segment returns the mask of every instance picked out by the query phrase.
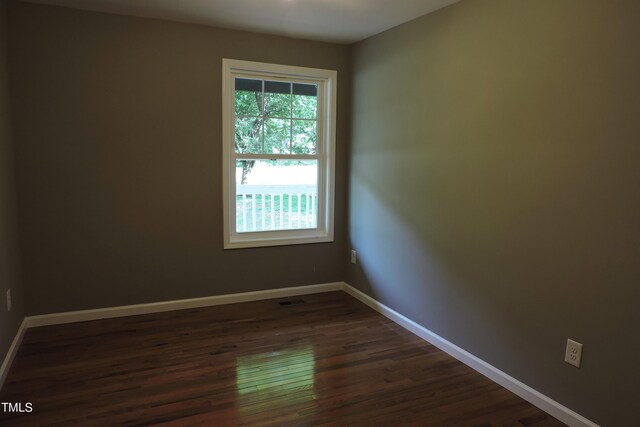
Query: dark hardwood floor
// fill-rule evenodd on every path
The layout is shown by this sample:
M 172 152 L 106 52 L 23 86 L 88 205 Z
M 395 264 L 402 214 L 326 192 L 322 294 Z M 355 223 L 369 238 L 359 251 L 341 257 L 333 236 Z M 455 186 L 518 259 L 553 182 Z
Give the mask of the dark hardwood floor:
M 279 305 L 277 300 L 271 300 L 29 329 L 0 395 L 1 402 L 30 402 L 34 410 L 29 413 L 0 413 L 0 425 L 5 426 L 125 426 L 146 425 L 187 426 L 264 425 L 287 426 L 377 425 L 388 426 L 521 426 L 544 427 L 565 425 L 393 323 L 345 293 L 333 292 L 294 298 L 304 300 L 303 304 Z

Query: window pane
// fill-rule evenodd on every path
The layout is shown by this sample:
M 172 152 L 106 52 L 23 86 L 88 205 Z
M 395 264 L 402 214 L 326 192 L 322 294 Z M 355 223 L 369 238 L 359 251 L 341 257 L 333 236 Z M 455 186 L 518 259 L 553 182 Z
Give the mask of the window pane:
M 246 115 L 257 116 L 261 115 L 263 99 L 262 86 L 262 80 L 241 79 L 237 78 L 235 81 L 235 111 L 236 115 Z
M 265 116 L 281 118 L 291 118 L 291 83 L 281 82 L 265 81 Z
M 293 87 L 293 118 L 302 118 L 315 119 L 317 116 L 317 85 L 295 84 L 294 82 Z
M 262 153 L 262 126 L 263 120 L 259 118 L 246 118 L 238 117 L 235 121 L 235 153 Z
M 314 120 L 293 120 L 293 135 L 292 154 L 316 154 L 317 148 L 317 122 Z
M 318 209 L 317 188 L 318 164 L 317 160 L 302 161 L 280 160 L 238 160 L 236 164 L 236 231 L 240 233 L 245 232 L 273 231 L 318 228 Z
M 265 120 L 264 153 L 290 154 L 290 143 L 291 119 L 271 119 L 267 118 Z

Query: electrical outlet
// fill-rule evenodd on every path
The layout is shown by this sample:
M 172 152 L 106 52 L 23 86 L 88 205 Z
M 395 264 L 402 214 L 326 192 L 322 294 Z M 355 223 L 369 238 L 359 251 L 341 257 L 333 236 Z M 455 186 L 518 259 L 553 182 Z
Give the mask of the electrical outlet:
M 574 366 L 579 368 L 581 363 L 582 349 L 583 345 L 568 338 L 567 342 L 565 356 L 565 362 L 566 362 Z
M 12 300 L 11 293 L 11 289 L 8 289 L 6 293 L 6 297 L 7 309 L 9 311 L 11 311 L 12 307 Z
M 357 264 L 357 254 L 355 250 L 351 250 L 351 263 L 353 264 Z

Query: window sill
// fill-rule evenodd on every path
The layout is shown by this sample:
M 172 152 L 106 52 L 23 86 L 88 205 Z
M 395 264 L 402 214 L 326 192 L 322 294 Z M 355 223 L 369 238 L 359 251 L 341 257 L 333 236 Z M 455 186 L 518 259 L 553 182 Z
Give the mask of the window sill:
M 268 247 L 293 245 L 334 242 L 333 236 L 326 233 L 322 233 L 315 230 L 309 230 L 311 233 L 299 233 L 276 237 L 272 235 L 264 235 L 268 233 L 244 233 L 235 236 L 230 240 L 225 241 L 224 249 L 235 249 L 261 247 Z

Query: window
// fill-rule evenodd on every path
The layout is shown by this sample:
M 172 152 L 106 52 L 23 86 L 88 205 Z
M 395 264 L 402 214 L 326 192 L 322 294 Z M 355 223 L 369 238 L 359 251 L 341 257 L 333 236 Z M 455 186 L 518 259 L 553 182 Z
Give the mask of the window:
M 224 248 L 234 248 L 312 243 L 333 241 L 333 206 L 335 143 L 336 71 L 223 59 L 223 168 Z

